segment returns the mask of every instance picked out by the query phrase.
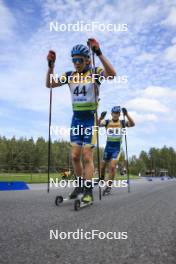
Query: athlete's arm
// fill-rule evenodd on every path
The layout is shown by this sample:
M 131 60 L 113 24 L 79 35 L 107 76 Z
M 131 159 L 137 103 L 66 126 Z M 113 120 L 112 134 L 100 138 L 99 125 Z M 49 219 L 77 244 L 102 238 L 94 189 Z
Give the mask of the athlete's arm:
M 101 120 L 100 120 L 98 124 L 99 127 L 106 127 L 107 125 L 107 120 L 103 120 L 105 119 Z
M 129 114 L 126 108 L 122 108 L 122 113 L 123 111 L 124 116 L 126 116 L 126 117 L 128 121 L 127 120 L 128 127 L 134 127 L 135 126 L 135 122 L 134 121 Z
M 101 126 L 105 126 L 105 122 L 101 122 L 106 120 L 104 120 L 104 119 L 107 113 L 107 111 L 103 111 L 105 112 L 102 112 L 99 119 L 98 120 L 98 125 Z
M 60 80 L 55 81 L 54 74 L 54 66 L 56 58 L 56 53 L 54 51 L 50 50 L 47 56 L 48 66 L 48 70 L 46 78 L 46 87 L 49 88 L 53 88 L 63 85 L 58 81 Z
M 109 77 L 109 79 L 113 79 L 114 77 L 115 75 L 116 77 L 116 72 L 112 65 L 110 63 L 105 57 L 102 53 L 98 42 L 94 39 L 89 39 L 88 41 L 88 45 L 90 45 L 93 51 L 99 58 L 104 67 L 104 76 L 105 78 Z
M 53 88 L 58 87 L 62 85 L 60 81 L 58 79 L 57 82 L 55 81 L 54 74 L 54 68 L 48 68 L 48 70 L 46 78 L 46 86 L 47 88 L 51 88 L 51 87 Z
M 126 118 L 127 116 L 128 123 L 128 127 L 134 127 L 135 126 L 135 122 L 134 121 L 128 113 L 127 112 Z
M 98 56 L 100 60 L 104 67 L 104 74 L 105 78 L 109 77 L 109 79 L 113 79 L 114 77 L 115 75 L 116 77 L 116 72 L 112 65 L 110 63 L 105 57 L 102 53 L 101 55 Z

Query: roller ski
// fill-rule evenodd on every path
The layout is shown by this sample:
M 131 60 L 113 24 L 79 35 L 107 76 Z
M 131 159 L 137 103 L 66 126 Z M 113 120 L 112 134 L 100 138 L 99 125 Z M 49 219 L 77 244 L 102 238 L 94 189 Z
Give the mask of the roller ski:
M 76 187 L 71 194 L 67 195 L 69 196 L 65 198 L 62 196 L 56 196 L 55 201 L 55 205 L 58 206 L 64 202 L 72 200 L 76 200 L 75 199 L 79 197 L 77 196 L 83 195 L 83 188 L 81 187 Z
M 111 193 L 112 187 L 110 186 L 106 186 L 106 187 L 103 191 L 103 196 L 110 195 Z
M 82 195 L 78 195 L 78 197 L 74 202 L 74 210 L 77 211 L 82 208 L 89 206 L 93 204 L 93 195 L 92 188 L 87 188 L 85 187 L 84 193 Z

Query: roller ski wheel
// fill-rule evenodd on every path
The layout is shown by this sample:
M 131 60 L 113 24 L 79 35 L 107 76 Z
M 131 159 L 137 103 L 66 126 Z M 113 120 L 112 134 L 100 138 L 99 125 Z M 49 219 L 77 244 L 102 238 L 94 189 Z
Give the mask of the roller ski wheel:
M 77 211 L 80 209 L 81 201 L 78 199 L 77 198 L 74 202 L 74 210 Z
M 78 187 L 78 188 L 76 187 L 70 195 L 69 193 L 69 196 L 65 198 L 62 197 L 64 196 L 57 196 L 55 199 L 55 205 L 58 206 L 64 202 L 71 200 L 73 200 L 77 199 L 79 195 L 83 195 L 83 189 Z
M 110 195 L 111 193 L 111 187 L 107 186 L 103 191 L 103 196 Z
M 55 199 L 55 205 L 58 206 L 62 203 L 63 203 L 64 199 L 63 200 L 63 196 L 57 196 Z
M 92 199 L 89 201 L 85 201 L 83 200 L 84 196 L 82 194 L 82 198 L 81 196 L 77 199 L 74 201 L 74 210 L 77 211 L 81 209 L 82 208 L 89 206 L 93 204 L 93 196 Z
M 71 198 L 69 197 L 63 198 L 63 196 L 57 196 L 55 199 L 55 205 L 58 206 L 63 203 L 71 200 Z

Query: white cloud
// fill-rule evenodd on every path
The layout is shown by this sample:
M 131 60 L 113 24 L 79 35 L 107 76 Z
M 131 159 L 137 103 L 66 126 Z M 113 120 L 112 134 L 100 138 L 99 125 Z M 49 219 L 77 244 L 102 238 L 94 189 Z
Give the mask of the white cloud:
M 154 122 L 158 121 L 158 119 L 157 115 L 152 113 L 146 114 L 141 114 L 135 111 L 130 111 L 130 115 L 132 116 L 135 121 L 136 125 L 138 125 L 140 123 L 145 123 L 149 121 L 150 122 Z
M 146 117 L 148 121 L 151 117 L 151 121 L 157 121 L 158 117 L 159 118 L 161 119 L 161 115 L 160 117 L 159 113 L 165 113 L 162 116 L 163 121 L 165 119 L 170 120 L 170 115 L 168 114 L 172 112 L 172 116 L 176 116 L 175 110 L 171 107 L 175 104 L 176 98 L 176 91 L 173 89 L 167 87 L 155 86 L 148 86 L 148 87 L 141 91 L 141 90 L 137 92 L 136 97 L 135 97 L 127 102 L 128 107 L 133 111 L 139 110 L 143 113 L 141 114 L 145 114 L 149 115 L 147 116 Z M 138 119 L 139 117 L 139 121 L 141 121 L 140 117 L 137 116 Z
M 165 49 L 164 54 L 165 59 L 171 62 L 176 62 L 176 44 L 174 45 L 169 47 Z
M 164 113 L 169 111 L 168 107 L 167 107 L 161 103 L 157 100 L 156 99 L 144 98 L 140 97 L 142 98 L 136 98 L 129 101 L 128 101 L 127 105 L 131 108 L 140 110 L 145 111 L 160 112 Z
M 152 16 L 156 16 L 156 14 L 158 10 L 159 6 L 155 5 L 150 5 L 146 7 L 143 12 L 143 16 L 148 17 L 146 18 L 151 18 Z
M 136 50 L 134 46 L 126 46 L 128 47 L 123 48 L 125 47 L 121 47 L 119 50 L 119 53 L 123 55 L 124 56 L 131 55 L 136 53 Z
M 171 99 L 176 100 L 176 91 L 172 89 L 164 87 L 154 86 L 150 86 L 146 88 L 143 93 L 143 96 L 153 98 L 173 98 Z
M 150 53 L 146 52 L 143 52 L 143 53 L 136 57 L 136 61 L 137 60 L 141 62 L 149 61 L 153 61 L 154 59 L 157 55 L 157 54 Z
M 173 38 L 172 38 L 171 42 L 173 43 L 171 44 L 176 44 L 176 37 L 175 37 Z
M 163 21 L 162 20 L 162 24 L 166 25 L 167 26 L 176 26 L 176 8 L 174 5 L 170 10 L 168 17 Z
M 8 8 L 7 8 L 2 0 L 0 0 L 0 31 L 0 40 L 6 40 L 13 36 L 13 29 L 15 22 L 15 20 L 12 14 Z

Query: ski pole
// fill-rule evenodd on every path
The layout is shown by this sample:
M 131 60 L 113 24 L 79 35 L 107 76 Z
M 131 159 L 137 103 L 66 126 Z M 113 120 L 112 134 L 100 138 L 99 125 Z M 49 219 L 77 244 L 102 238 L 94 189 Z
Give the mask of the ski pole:
M 50 134 L 51 128 L 51 120 L 52 104 L 52 88 L 50 84 L 50 93 L 49 108 L 49 119 L 48 134 L 48 179 L 47 190 L 49 194 L 50 188 L 50 171 L 51 155 L 51 132 Z
M 49 83 L 50 92 L 49 109 L 49 118 L 48 135 L 48 179 L 47 190 L 49 194 L 50 188 L 50 174 L 51 158 L 51 133 L 50 135 L 51 127 L 51 120 L 52 104 L 52 88 L 51 79 Z M 54 64 L 56 59 L 56 53 L 52 50 L 50 50 L 47 57 L 48 63 L 48 67 L 51 68 L 49 69 L 54 68 Z M 51 70 L 50 72 L 52 72 Z
M 97 145 L 97 161 L 98 169 L 98 173 L 99 183 L 101 179 L 101 177 L 100 163 L 100 159 L 99 142 L 99 134 L 98 117 L 98 110 L 97 112 L 98 104 L 98 97 L 97 99 L 98 91 L 94 80 L 93 84 L 94 88 L 95 107 L 95 119 L 97 131 L 96 135 Z M 92 63 L 92 68 L 91 73 L 93 73 L 91 77 L 93 77 L 93 74 L 95 74 L 95 55 L 93 51 L 91 50 L 90 45 L 88 42 L 89 51 L 91 51 L 92 59 L 91 65 Z M 101 188 L 99 184 L 99 200 L 101 200 L 101 196 L 102 196 L 101 192 Z
M 130 186 L 129 171 L 129 166 L 128 153 L 127 138 L 127 136 L 125 132 L 125 142 L 126 156 L 126 161 L 127 173 L 128 187 L 128 193 L 130 193 Z M 124 129 L 126 127 L 125 124 L 125 116 L 123 112 L 124 125 Z

